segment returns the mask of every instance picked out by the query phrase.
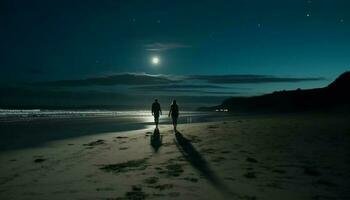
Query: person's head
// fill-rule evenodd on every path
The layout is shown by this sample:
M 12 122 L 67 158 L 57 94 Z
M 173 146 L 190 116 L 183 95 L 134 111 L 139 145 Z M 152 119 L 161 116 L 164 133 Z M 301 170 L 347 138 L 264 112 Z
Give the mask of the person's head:
M 158 99 L 154 99 L 155 102 L 158 102 Z
M 173 100 L 172 103 L 174 105 L 176 105 L 176 100 Z

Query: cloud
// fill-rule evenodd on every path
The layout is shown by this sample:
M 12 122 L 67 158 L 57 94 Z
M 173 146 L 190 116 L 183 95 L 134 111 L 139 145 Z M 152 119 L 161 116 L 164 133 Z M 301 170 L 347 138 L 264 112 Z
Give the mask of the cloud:
M 81 90 L 76 91 L 68 90 L 65 88 L 61 89 L 53 88 L 10 86 L 4 87 L 0 86 L 0 93 L 4 95 L 0 99 L 0 105 L 4 108 L 36 108 L 59 109 L 84 108 L 90 108 L 94 109 L 99 108 L 106 109 L 132 109 L 136 108 L 143 109 L 149 109 L 150 104 L 152 103 L 155 96 L 149 92 L 141 94 L 114 92 L 107 92 L 96 90 L 81 91 Z M 202 96 L 198 93 L 181 93 L 178 91 L 175 95 L 167 93 L 157 94 L 156 96 L 163 104 L 170 103 L 175 97 L 180 102 L 182 109 L 192 109 L 204 106 L 211 106 L 216 105 L 224 100 L 228 95 L 217 95 L 210 92 L 203 91 Z
M 201 80 L 209 82 L 207 83 L 220 84 L 240 84 L 261 83 L 279 83 L 286 82 L 290 83 L 299 82 L 312 81 L 316 81 L 325 80 L 325 78 L 321 77 L 312 77 L 300 78 L 282 77 L 267 75 L 192 75 L 187 77 L 187 79 L 192 80 Z
M 146 90 L 161 91 L 166 90 L 183 89 L 224 89 L 227 87 L 215 85 L 193 85 L 173 84 L 168 84 L 166 85 L 153 85 L 145 86 L 133 87 L 132 89 L 142 90 Z
M 161 92 L 167 92 L 167 94 L 175 93 L 179 93 L 186 94 L 186 93 L 190 96 L 194 96 L 202 94 L 219 95 L 225 96 L 229 96 L 238 94 L 242 94 L 239 92 L 232 92 L 214 91 L 196 90 L 195 89 L 191 90 L 179 89 L 163 89 L 165 90 L 161 90 Z
M 155 93 L 160 92 L 168 95 L 172 95 L 173 97 L 174 93 L 176 96 L 179 92 L 180 93 L 183 95 L 194 96 L 203 95 L 201 94 L 212 95 L 230 96 L 238 94 L 242 94 L 239 92 L 233 92 L 215 91 L 211 91 L 192 89 L 167 89 L 163 88 L 165 89 L 154 90 L 146 91 L 150 94 L 153 94 L 155 91 Z
M 202 93 L 216 95 L 229 96 L 239 94 L 243 94 L 240 92 L 229 92 L 215 91 L 202 91 Z
M 68 87 L 89 86 L 101 86 L 124 85 L 141 85 L 162 84 L 166 84 L 177 83 L 178 80 L 173 79 L 169 76 L 163 75 L 151 75 L 143 73 L 138 74 L 136 73 L 124 73 L 122 74 L 118 74 L 102 77 L 97 77 L 84 79 L 72 80 L 62 80 L 56 81 L 40 82 L 34 83 L 34 85 L 47 86 L 59 86 Z
M 132 96 L 124 93 L 118 92 L 107 92 L 95 90 L 81 91 L 74 91 L 65 89 L 61 90 L 57 90 L 56 88 L 29 87 L 15 86 L 10 86 L 8 87 L 0 87 L 0 93 L 4 94 L 4 98 L 0 98 L 0 105 L 4 107 L 17 107 L 19 108 L 24 107 L 38 108 L 53 107 L 51 108 L 60 107 L 83 107 L 93 105 L 97 106 L 114 105 L 123 106 L 124 109 L 136 104 L 140 101 L 142 105 L 143 97 Z
M 320 81 L 326 79 L 322 77 L 285 77 L 266 75 L 237 75 L 233 74 L 229 75 L 187 75 L 183 76 L 173 75 L 166 75 L 162 74 L 154 75 L 143 73 L 122 73 L 100 77 L 95 77 L 83 79 L 69 80 L 64 80 L 41 82 L 32 83 L 27 85 L 44 86 L 76 87 L 91 86 L 111 86 L 115 85 L 136 86 L 130 89 L 147 90 L 153 90 L 182 89 L 234 89 L 232 88 L 227 88 L 222 85 L 211 85 L 214 84 L 249 84 L 272 83 L 291 83 L 311 81 Z
M 191 85 L 175 84 L 170 84 L 166 85 L 153 85 L 147 86 L 133 87 L 129 89 L 133 89 L 142 91 L 146 91 L 149 93 L 156 93 L 173 94 L 177 94 L 179 93 L 189 95 L 212 95 L 231 96 L 237 94 L 241 94 L 240 92 L 234 91 L 222 91 L 222 89 L 238 89 L 236 88 L 229 88 L 224 86 L 212 85 L 195 85 L 189 84 Z M 211 91 L 214 89 L 216 91 Z M 210 90 L 205 90 L 208 89 Z
M 169 50 L 176 49 L 191 48 L 192 46 L 179 43 L 152 43 L 148 44 L 144 44 L 145 50 L 150 51 L 165 51 Z

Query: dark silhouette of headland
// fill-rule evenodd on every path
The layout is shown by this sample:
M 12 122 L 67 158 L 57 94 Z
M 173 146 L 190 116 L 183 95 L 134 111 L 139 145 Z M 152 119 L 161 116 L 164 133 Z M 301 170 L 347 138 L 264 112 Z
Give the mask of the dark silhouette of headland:
M 221 105 L 210 107 L 205 107 L 198 109 L 208 111 L 219 110 L 227 110 L 230 112 L 281 112 L 316 111 L 327 111 L 338 110 L 342 111 L 346 110 L 350 110 L 350 70 L 340 75 L 334 82 L 323 88 L 309 89 L 305 90 L 299 89 L 291 91 L 277 91 L 272 93 L 259 96 L 247 97 L 234 97 L 224 100 Z

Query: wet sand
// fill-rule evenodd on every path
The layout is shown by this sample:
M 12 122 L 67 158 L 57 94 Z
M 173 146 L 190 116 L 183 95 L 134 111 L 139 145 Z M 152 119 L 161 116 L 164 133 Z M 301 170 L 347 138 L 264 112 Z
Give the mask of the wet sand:
M 152 128 L 123 132 L 110 132 L 52 141 L 37 147 L 0 152 L 0 199 L 350 199 L 350 125 L 348 116 L 324 114 L 297 114 L 293 115 L 280 115 L 235 117 L 215 122 L 179 125 L 179 133 L 175 134 L 169 125 L 160 125 L 158 136 Z

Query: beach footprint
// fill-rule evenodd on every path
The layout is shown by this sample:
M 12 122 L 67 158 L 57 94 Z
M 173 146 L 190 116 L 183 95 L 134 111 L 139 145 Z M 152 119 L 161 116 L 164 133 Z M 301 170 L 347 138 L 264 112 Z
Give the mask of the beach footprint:
M 86 144 L 83 144 L 83 146 L 88 146 L 88 148 L 91 147 L 89 148 L 96 146 L 105 144 L 105 140 L 100 139 Z

